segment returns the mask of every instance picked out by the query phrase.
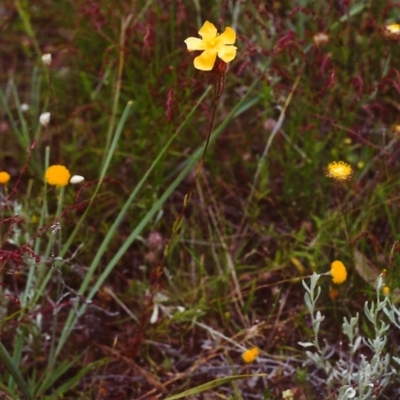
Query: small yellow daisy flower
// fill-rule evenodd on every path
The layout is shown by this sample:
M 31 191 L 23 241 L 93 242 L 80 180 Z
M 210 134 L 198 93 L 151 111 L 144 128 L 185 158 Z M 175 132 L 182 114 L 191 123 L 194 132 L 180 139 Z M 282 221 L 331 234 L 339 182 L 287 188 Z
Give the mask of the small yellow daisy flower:
M 393 24 L 386 25 L 383 32 L 386 38 L 394 40 L 399 40 L 400 38 L 400 24 L 398 23 L 391 23 Z
M 1 172 L 0 173 L 0 184 L 6 184 L 8 183 L 10 179 L 10 175 L 7 172 L 3 171 Z
M 206 21 L 198 32 L 202 39 L 191 37 L 187 38 L 184 42 L 185 42 L 189 51 L 204 51 L 194 59 L 194 68 L 204 71 L 209 71 L 213 69 L 217 56 L 226 63 L 230 62 L 235 58 L 237 47 L 233 46 L 236 40 L 236 32 L 228 26 L 222 34 L 218 34 L 217 29 L 212 23 Z
M 46 182 L 50 185 L 61 186 L 65 186 L 68 184 L 70 177 L 71 176 L 69 171 L 65 166 L 61 165 L 53 165 L 49 167 L 48 168 L 45 175 Z
M 253 348 L 247 350 L 242 353 L 242 360 L 246 363 L 252 363 L 257 358 L 259 354 L 259 350 L 257 347 L 253 347 Z
M 342 161 L 338 161 L 337 163 L 336 161 L 329 164 L 328 165 L 326 172 L 326 176 L 330 178 L 332 178 L 339 181 L 344 181 L 349 179 L 352 177 L 353 171 L 351 166 Z
M 382 289 L 384 295 L 387 296 L 390 294 L 390 288 L 388 286 L 384 286 Z
M 347 272 L 346 268 L 342 262 L 337 260 L 336 259 L 333 263 L 332 261 L 330 273 L 331 274 L 333 283 L 337 284 L 341 284 L 342 283 L 346 280 L 347 276 Z

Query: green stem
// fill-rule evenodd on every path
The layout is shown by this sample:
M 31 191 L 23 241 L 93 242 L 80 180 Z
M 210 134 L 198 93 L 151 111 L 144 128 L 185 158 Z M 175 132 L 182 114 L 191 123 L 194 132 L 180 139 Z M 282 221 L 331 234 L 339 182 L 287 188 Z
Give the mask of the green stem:
M 33 398 L 29 388 L 27 384 L 23 378 L 19 370 L 14 363 L 13 359 L 11 357 L 2 343 L 0 341 L 0 359 L 3 363 L 8 371 L 14 379 L 16 383 L 21 391 L 23 395 L 22 399 L 27 400 L 33 400 Z
M 59 279 L 57 279 L 57 282 L 55 307 L 57 307 L 58 300 L 61 295 L 61 282 L 62 276 L 61 271 L 58 270 L 55 259 L 56 251 L 59 253 L 60 252 L 61 232 L 61 227 L 55 226 L 53 232 L 54 238 L 52 244 L 51 258 L 52 260 L 52 271 L 59 273 Z M 50 373 L 54 366 L 56 358 L 54 352 L 55 354 L 55 342 L 57 335 L 58 312 L 55 311 L 52 323 L 52 329 L 51 342 L 48 363 L 48 373 Z M 56 222 L 60 218 L 63 206 L 65 187 L 61 187 L 59 192 L 58 203 L 55 219 Z
M 106 140 L 106 144 L 105 146 L 106 152 L 104 153 L 102 165 L 104 165 L 106 158 L 107 154 L 107 150 L 110 146 L 115 125 L 116 118 L 121 90 L 122 78 L 125 57 L 125 34 L 127 28 L 131 22 L 132 18 L 132 13 L 122 20 L 121 25 L 121 30 L 119 44 L 119 61 L 116 81 L 115 88 L 115 92 L 113 100 L 112 111 L 109 125 Z

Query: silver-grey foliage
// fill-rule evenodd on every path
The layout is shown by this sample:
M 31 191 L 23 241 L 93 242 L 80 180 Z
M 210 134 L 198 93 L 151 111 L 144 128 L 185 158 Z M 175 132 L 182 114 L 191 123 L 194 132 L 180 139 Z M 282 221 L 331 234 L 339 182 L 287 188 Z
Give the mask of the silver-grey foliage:
M 349 319 L 345 318 L 342 325 L 344 335 L 347 339 L 347 352 L 341 345 L 341 352 L 337 351 L 338 345 L 329 345 L 325 339 L 321 346 L 320 331 L 320 326 L 325 317 L 316 308 L 316 304 L 321 292 L 321 287 L 317 285 L 321 275 L 314 273 L 310 278 L 310 287 L 303 280 L 303 285 L 305 289 L 304 301 L 311 317 L 312 327 L 314 335 L 312 341 L 298 343 L 306 348 L 307 364 L 313 364 L 325 373 L 327 379 L 325 391 L 329 395 L 338 395 L 332 398 L 339 400 L 355 399 L 360 400 L 370 400 L 377 399 L 379 395 L 389 384 L 394 382 L 399 376 L 400 358 L 392 356 L 387 346 L 387 335 L 392 323 L 394 328 L 400 329 L 400 311 L 390 300 L 389 296 L 382 296 L 382 289 L 384 285 L 383 275 L 380 275 L 376 283 L 376 302 L 365 302 L 364 313 L 371 324 L 373 335 L 370 339 L 361 335 L 358 328 L 359 314 Z M 337 361 L 329 361 L 333 353 Z M 313 351 L 307 350 L 313 347 Z

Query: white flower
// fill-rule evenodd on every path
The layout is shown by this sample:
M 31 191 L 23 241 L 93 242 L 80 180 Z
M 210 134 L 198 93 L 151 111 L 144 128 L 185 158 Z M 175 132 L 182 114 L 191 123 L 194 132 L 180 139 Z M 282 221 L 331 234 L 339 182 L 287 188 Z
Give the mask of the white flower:
M 162 309 L 164 312 L 167 311 L 167 308 L 162 306 L 161 303 L 166 301 L 170 299 L 165 295 L 159 292 L 157 292 L 154 297 L 153 299 L 153 303 L 154 305 L 152 314 L 150 318 L 150 322 L 151 324 L 155 324 L 157 322 L 159 314 L 159 310 Z
M 70 183 L 73 184 L 78 184 L 84 181 L 85 178 L 83 176 L 77 175 L 73 175 L 70 179 Z
M 50 65 L 52 61 L 52 55 L 49 53 L 47 53 L 42 55 L 42 61 L 45 66 L 50 66 Z
M 29 110 L 29 105 L 25 103 L 23 103 L 20 108 L 22 112 L 25 112 Z
M 155 324 L 157 322 L 159 313 L 159 306 L 156 302 L 154 305 L 153 312 L 150 319 L 150 324 Z
M 50 112 L 45 112 L 41 114 L 39 118 L 39 121 L 41 125 L 46 127 L 49 124 L 50 120 L 50 116 L 51 116 Z

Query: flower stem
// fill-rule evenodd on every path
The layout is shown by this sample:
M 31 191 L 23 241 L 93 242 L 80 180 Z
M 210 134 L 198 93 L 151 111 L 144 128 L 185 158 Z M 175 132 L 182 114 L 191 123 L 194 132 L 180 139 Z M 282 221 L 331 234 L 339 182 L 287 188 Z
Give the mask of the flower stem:
M 164 271 L 164 268 L 171 244 L 177 236 L 179 230 L 182 225 L 184 218 L 184 214 L 194 191 L 205 161 L 206 154 L 208 149 L 216 115 L 216 110 L 225 87 L 225 71 L 226 65 L 221 64 L 221 68 L 216 68 L 217 73 L 218 73 L 216 81 L 214 83 L 214 95 L 211 116 L 206 140 L 201 158 L 195 170 L 194 177 L 189 189 L 185 195 L 180 213 L 174 222 L 172 227 L 171 234 L 168 241 L 166 242 L 160 263 L 155 267 L 151 274 L 151 286 L 149 295 L 147 297 L 139 326 L 141 330 L 137 333 L 135 342 L 133 346 L 133 353 L 135 354 L 140 345 L 140 344 L 144 337 L 144 333 L 150 320 L 150 314 L 153 310 L 154 306 L 154 298 L 160 286 L 160 281 Z

